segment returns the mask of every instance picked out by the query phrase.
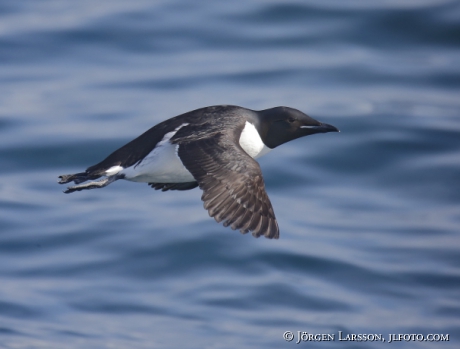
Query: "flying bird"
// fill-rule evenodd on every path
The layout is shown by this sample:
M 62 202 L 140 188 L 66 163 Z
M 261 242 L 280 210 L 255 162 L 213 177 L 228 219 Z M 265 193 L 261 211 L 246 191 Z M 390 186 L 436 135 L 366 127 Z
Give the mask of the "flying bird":
M 237 106 L 220 105 L 207 107 L 188 112 L 161 122 L 111 154 L 102 161 L 80 173 L 59 176 L 61 184 L 73 182 L 77 185 L 68 187 L 65 193 L 104 187 L 119 179 L 147 183 L 156 190 L 188 190 L 198 187 L 203 191 L 202 198 L 204 207 L 217 222 L 243 233 L 251 232 L 256 237 L 279 238 L 279 229 L 272 205 L 266 192 L 261 169 L 256 159 L 282 144 L 298 138 L 318 133 L 339 132 L 336 127 L 316 120 L 298 110 L 287 107 L 279 107 L 258 111 L 252 110 Z

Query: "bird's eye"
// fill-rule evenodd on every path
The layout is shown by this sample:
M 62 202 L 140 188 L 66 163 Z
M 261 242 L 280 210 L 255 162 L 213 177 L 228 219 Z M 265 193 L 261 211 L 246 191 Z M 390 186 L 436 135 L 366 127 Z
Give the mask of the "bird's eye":
M 289 117 L 288 120 L 288 122 L 292 123 L 295 122 L 295 118 L 291 117 Z

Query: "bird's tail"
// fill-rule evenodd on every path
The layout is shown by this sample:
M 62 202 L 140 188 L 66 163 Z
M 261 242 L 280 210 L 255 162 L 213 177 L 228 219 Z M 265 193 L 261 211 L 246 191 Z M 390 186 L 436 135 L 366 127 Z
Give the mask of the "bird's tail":
M 59 176 L 60 179 L 58 183 L 61 184 L 65 184 L 73 181 L 76 184 L 78 184 L 86 181 L 92 179 L 96 179 L 100 177 L 101 176 L 92 176 L 87 172 L 83 172 L 79 173 Z
M 80 185 L 71 186 L 66 189 L 63 193 L 70 193 L 83 190 L 100 188 L 104 187 L 117 180 L 123 178 L 123 175 L 116 174 L 111 176 L 108 176 L 102 179 L 97 181 L 93 181 L 82 184 L 79 184 L 86 181 L 91 180 L 97 179 L 101 177 L 101 175 L 97 175 L 86 172 L 81 173 L 65 175 L 58 176 L 60 179 L 58 183 L 61 184 L 65 184 L 73 181 L 74 183 Z

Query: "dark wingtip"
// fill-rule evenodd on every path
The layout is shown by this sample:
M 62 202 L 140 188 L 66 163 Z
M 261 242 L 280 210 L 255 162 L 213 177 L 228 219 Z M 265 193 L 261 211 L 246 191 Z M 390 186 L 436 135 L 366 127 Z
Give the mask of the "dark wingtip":
M 265 233 L 261 232 L 252 232 L 253 237 L 258 238 L 259 238 L 263 235 L 266 238 L 272 240 L 270 239 L 275 239 L 275 240 L 279 239 L 279 231 L 277 230 L 273 231 L 266 231 Z

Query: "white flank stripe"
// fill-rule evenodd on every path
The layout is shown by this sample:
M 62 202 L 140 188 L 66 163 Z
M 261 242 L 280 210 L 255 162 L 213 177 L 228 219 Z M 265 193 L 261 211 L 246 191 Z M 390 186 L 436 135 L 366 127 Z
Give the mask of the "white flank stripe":
M 107 170 L 105 172 L 106 175 L 109 176 L 116 174 L 122 170 L 124 169 L 124 168 L 118 165 L 117 166 L 113 166 Z
M 162 146 L 167 142 L 176 134 L 179 129 L 190 124 L 186 123 L 184 123 L 179 126 L 173 131 L 166 133 L 163 138 L 156 146 L 156 148 L 158 148 Z

